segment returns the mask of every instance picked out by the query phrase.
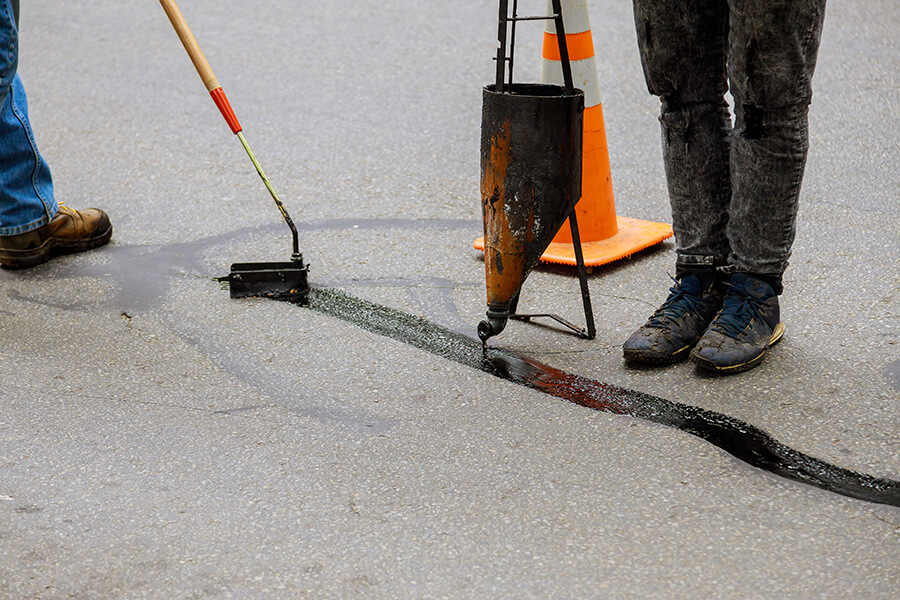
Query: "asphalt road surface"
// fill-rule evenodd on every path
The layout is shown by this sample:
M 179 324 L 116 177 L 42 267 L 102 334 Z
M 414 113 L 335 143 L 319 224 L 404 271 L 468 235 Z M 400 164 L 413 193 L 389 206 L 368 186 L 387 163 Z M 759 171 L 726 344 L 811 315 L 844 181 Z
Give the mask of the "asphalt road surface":
M 242 149 L 215 109 L 163 12 L 155 1 L 23 2 L 20 65 L 39 145 L 53 170 L 58 197 L 72 206 L 106 208 L 116 229 L 110 246 L 23 272 L 0 272 L 0 598 L 849 598 L 890 599 L 900 590 L 900 508 L 822 489 L 755 467 L 695 434 L 648 417 L 595 410 L 468 366 L 465 348 L 484 312 L 484 266 L 471 241 L 481 233 L 478 181 L 481 89 L 493 76 L 497 10 L 493 2 L 203 2 L 182 0 L 182 10 L 226 91 L 254 150 L 301 230 L 301 245 L 316 290 L 337 290 L 456 337 L 464 351 L 453 358 L 378 332 L 364 309 L 347 316 L 263 299 L 232 300 L 213 278 L 227 274 L 231 263 L 289 259 L 289 233 Z M 665 297 L 675 257 L 671 241 L 591 273 L 589 281 L 597 323 L 596 340 L 581 340 L 553 327 L 513 323 L 490 345 L 574 375 L 741 423 L 822 464 L 883 480 L 900 481 L 900 239 L 899 6 L 894 0 L 835 0 L 828 6 L 810 116 L 811 146 L 794 249 L 781 306 L 788 333 L 760 368 L 728 378 L 707 378 L 685 363 L 653 370 L 626 367 L 620 345 Z M 644 88 L 629 3 L 593 0 L 590 5 L 618 215 L 669 221 L 659 145 L 658 103 Z M 523 285 L 522 307 L 583 320 L 576 276 L 567 268 L 541 267 Z M 517 72 L 525 81 L 537 78 L 542 26 L 523 23 L 517 37 Z

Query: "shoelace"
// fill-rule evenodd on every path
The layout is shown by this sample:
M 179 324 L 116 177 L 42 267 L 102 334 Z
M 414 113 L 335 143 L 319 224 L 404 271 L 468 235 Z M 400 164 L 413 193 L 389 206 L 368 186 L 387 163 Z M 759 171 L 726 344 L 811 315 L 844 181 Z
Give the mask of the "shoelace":
M 681 284 L 678 280 L 670 276 L 670 277 L 676 284 L 670 288 L 670 295 L 665 302 L 649 319 L 647 325 L 650 327 L 662 328 L 686 313 L 697 310 L 701 302 L 701 297 L 685 294 Z
M 722 309 L 712 324 L 713 329 L 730 338 L 737 339 L 748 327 L 753 319 L 764 322 L 760 310 L 765 300 L 749 295 L 744 288 L 726 283 L 730 290 L 727 295 Z

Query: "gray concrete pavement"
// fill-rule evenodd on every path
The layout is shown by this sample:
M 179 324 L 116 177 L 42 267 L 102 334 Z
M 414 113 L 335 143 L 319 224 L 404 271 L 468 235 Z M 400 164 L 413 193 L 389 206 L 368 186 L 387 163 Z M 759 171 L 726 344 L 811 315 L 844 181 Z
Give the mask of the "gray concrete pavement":
M 116 230 L 110 247 L 24 272 L 0 272 L 0 598 L 894 598 L 900 586 L 900 509 L 846 498 L 756 470 L 694 436 L 635 419 L 592 411 L 511 384 L 309 310 L 266 300 L 232 300 L 210 278 L 226 274 L 232 261 L 287 260 L 288 233 L 244 153 L 215 110 L 156 2 L 59 3 L 42 0 L 23 6 L 21 67 L 40 145 L 54 171 L 58 196 L 72 205 L 107 208 Z M 479 88 L 491 78 L 495 11 L 491 2 L 344 2 L 198 3 L 180 4 L 232 102 L 249 140 L 299 225 L 312 280 L 471 334 L 484 311 L 483 264 L 470 244 L 480 230 L 478 183 Z M 788 333 L 761 368 L 727 379 L 703 378 L 687 363 L 652 371 L 625 368 L 619 346 L 664 297 L 673 260 L 671 243 L 592 273 L 590 283 L 599 332 L 593 342 L 514 323 L 495 341 L 561 369 L 725 414 L 763 428 L 787 445 L 831 463 L 880 477 L 900 479 L 898 301 L 900 123 L 896 118 L 899 8 L 888 0 L 842 1 L 828 7 L 811 116 L 812 143 L 794 254 L 782 303 Z M 667 221 L 655 102 L 643 87 L 628 4 L 594 0 L 590 5 L 619 215 Z M 523 304 L 581 319 L 576 279 L 563 268 L 540 268 L 524 284 Z M 536 77 L 541 36 L 521 29 L 518 66 L 523 77 Z

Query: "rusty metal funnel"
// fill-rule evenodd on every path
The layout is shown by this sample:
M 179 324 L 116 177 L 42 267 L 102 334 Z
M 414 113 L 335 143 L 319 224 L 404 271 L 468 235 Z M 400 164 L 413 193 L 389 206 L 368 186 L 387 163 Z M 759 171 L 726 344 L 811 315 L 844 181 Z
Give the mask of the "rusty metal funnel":
M 481 155 L 481 185 L 487 301 L 487 318 L 478 324 L 478 334 L 483 342 L 502 331 L 510 318 L 550 317 L 590 340 L 595 334 L 586 275 L 574 208 L 581 195 L 584 94 L 573 85 L 560 0 L 550 0 L 553 15 L 519 18 L 514 0 L 511 13 L 509 0 L 499 0 L 498 49 L 496 59 L 496 83 L 483 88 Z M 516 315 L 515 311 L 522 285 L 568 216 L 571 223 L 587 326 L 585 331 L 554 314 Z M 555 20 L 564 84 L 513 83 L 514 44 L 517 21 Z
M 484 340 L 502 331 L 515 308 L 514 302 L 525 280 L 571 212 L 581 195 L 581 169 L 584 96 L 580 90 L 565 91 L 564 87 L 548 84 L 507 84 L 501 93 L 494 84 L 484 88 L 481 151 L 481 187 L 484 230 L 488 318 L 479 324 L 479 336 Z

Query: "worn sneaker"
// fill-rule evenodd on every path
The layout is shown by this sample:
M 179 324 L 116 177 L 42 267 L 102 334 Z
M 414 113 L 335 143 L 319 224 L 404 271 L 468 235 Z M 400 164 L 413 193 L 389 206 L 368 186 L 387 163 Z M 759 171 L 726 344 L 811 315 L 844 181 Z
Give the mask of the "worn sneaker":
M 48 261 L 55 256 L 81 252 L 104 245 L 111 239 L 112 227 L 106 213 L 98 209 L 75 210 L 61 204 L 59 210 L 53 219 L 47 224 L 31 232 L 9 236 L 0 236 L 0 265 L 8 269 L 20 269 L 32 267 Z
M 623 346 L 624 358 L 629 361 L 654 364 L 667 364 L 676 362 L 687 357 L 691 348 L 697 343 L 722 305 L 723 295 L 715 284 L 708 289 L 703 289 L 699 278 L 695 275 L 689 274 L 676 280 L 665 303 L 649 318 L 648 322 L 630 337 Z
M 700 368 L 721 374 L 742 372 L 757 366 L 762 362 L 768 348 L 779 341 L 786 329 L 780 319 L 778 296 L 768 283 L 746 274 L 738 273 L 731 277 L 721 310 L 691 353 L 691 358 Z

